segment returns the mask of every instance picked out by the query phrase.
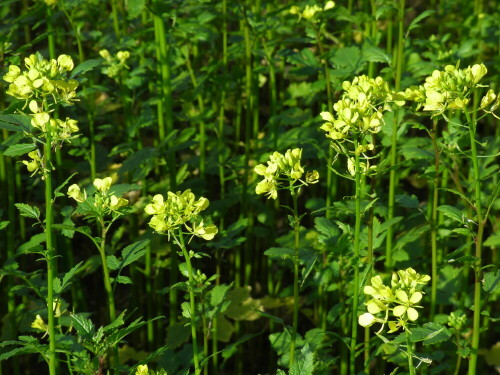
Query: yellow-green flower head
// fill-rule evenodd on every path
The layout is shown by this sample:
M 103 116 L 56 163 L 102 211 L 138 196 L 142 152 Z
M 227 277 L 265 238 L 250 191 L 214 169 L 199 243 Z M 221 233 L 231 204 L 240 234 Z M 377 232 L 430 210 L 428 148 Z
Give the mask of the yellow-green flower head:
M 31 327 L 32 328 L 46 332 L 48 331 L 48 327 L 46 323 L 44 321 L 41 316 L 37 314 L 35 320 L 32 322 Z
M 44 132 L 47 130 L 47 124 L 48 124 L 50 120 L 50 116 L 48 113 L 44 112 L 41 112 L 34 114 L 31 120 L 31 125 L 34 127 L 39 129 Z
M 498 107 L 500 102 L 500 99 L 496 93 L 491 89 L 489 89 L 482 99 L 479 107 L 487 112 L 491 112 L 495 111 Z
M 425 104 L 423 110 L 434 112 L 434 115 L 438 115 L 447 109 L 462 109 L 466 107 L 470 100 L 470 96 L 473 88 L 478 87 L 478 83 L 487 72 L 487 70 L 484 64 L 477 64 L 463 69 L 459 69 L 451 65 L 446 66 L 443 71 L 435 70 L 426 80 L 424 84 L 425 96 Z
M 405 313 L 409 320 L 413 321 L 417 320 L 418 316 L 418 312 L 414 307 L 423 297 L 422 293 L 418 292 L 414 292 L 409 295 L 403 290 L 397 290 L 396 295 L 397 301 L 396 299 L 397 306 L 393 310 L 394 316 L 399 317 L 403 317 Z
M 320 7 L 316 5 L 306 5 L 306 6 L 302 12 L 301 14 L 303 18 L 307 20 L 311 20 L 316 14 L 317 13 L 322 11 L 324 10 Z
M 136 370 L 135 375 L 148 375 L 149 372 L 148 367 L 147 365 L 139 365 Z
M 23 163 L 27 168 L 29 172 L 34 174 L 35 173 L 40 170 L 42 170 L 42 162 L 37 150 L 36 150 L 29 152 L 28 155 L 31 159 L 32 160 L 28 161 L 24 160 Z
M 213 239 L 218 229 L 213 225 L 204 225 L 203 221 L 198 215 L 208 207 L 209 203 L 208 199 L 203 197 L 197 199 L 189 188 L 183 192 L 168 192 L 166 199 L 160 194 L 154 196 L 152 202 L 145 207 L 145 213 L 153 216 L 148 225 L 160 234 L 166 233 L 170 235 L 184 226 L 190 234 L 209 240 Z
M 117 53 L 117 57 L 120 62 L 120 63 L 124 64 L 126 61 L 130 56 L 130 52 L 128 51 L 118 51 Z
M 27 100 L 33 98 L 41 101 L 50 94 L 54 101 L 61 101 L 69 103 L 75 98 L 76 94 L 67 92 L 70 87 L 73 92 L 77 86 L 74 80 L 67 81 L 72 82 L 70 86 L 65 88 L 61 87 L 66 81 L 66 73 L 73 69 L 74 65 L 70 56 L 64 54 L 59 56 L 58 59 L 46 60 L 37 53 L 29 56 L 24 59 L 26 70 L 22 71 L 18 66 L 11 65 L 7 74 L 3 77 L 5 81 L 10 83 L 7 94 L 23 100 Z
M 274 152 L 270 155 L 266 165 L 262 164 L 257 165 L 254 169 L 254 171 L 265 178 L 256 185 L 256 194 L 266 194 L 270 198 L 277 199 L 277 190 L 281 187 L 280 184 L 283 180 L 288 181 L 288 185 L 294 184 L 298 181 L 305 185 L 312 183 L 316 183 L 320 177 L 316 170 L 306 174 L 306 181 L 302 181 L 301 179 L 305 171 L 301 164 L 302 149 L 297 148 L 287 150 L 284 155 L 278 152 Z
M 97 190 L 104 194 L 108 191 L 112 183 L 112 179 L 111 177 L 107 177 L 103 179 L 96 178 L 93 183 L 93 184 Z
M 75 200 L 75 201 L 80 202 L 84 202 L 86 199 L 86 191 L 82 192 L 80 188 L 77 184 L 72 184 L 68 189 L 67 195 Z

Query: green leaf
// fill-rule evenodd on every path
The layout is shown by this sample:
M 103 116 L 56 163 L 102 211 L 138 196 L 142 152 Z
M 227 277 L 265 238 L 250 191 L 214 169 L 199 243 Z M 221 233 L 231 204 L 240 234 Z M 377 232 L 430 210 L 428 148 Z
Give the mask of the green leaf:
M 308 344 L 305 344 L 296 360 L 293 364 L 290 370 L 289 375 L 312 375 L 314 370 L 314 354 L 311 350 Z
M 77 174 L 78 173 L 73 173 L 61 184 L 54 190 L 54 196 L 57 197 L 64 196 L 64 194 L 59 192 L 61 191 L 60 190 L 66 186 L 69 182 L 71 178 Z
M 217 307 L 221 305 L 227 298 L 232 285 L 220 284 L 221 285 L 216 285 L 210 292 L 210 305 L 214 307 Z
M 31 117 L 26 115 L 14 114 L 9 114 L 7 115 L 0 115 L 0 129 L 5 129 L 9 131 L 22 132 L 30 132 L 31 128 L 32 128 L 31 123 Z
M 20 246 L 19 247 L 17 251 L 22 254 L 23 253 L 35 252 L 39 250 L 41 250 L 41 248 L 40 244 L 46 241 L 46 234 L 44 233 L 39 233 L 32 236 L 31 236 L 30 240 L 26 242 Z
M 21 143 L 19 144 L 15 144 L 10 146 L 5 150 L 4 155 L 12 157 L 26 154 L 32 151 L 36 148 L 34 144 L 32 143 Z
M 57 294 L 64 292 L 64 288 L 65 289 L 71 284 L 71 280 L 75 275 L 82 264 L 84 262 L 79 262 L 79 263 L 70 269 L 63 277 L 62 283 L 59 284 L 59 288 L 54 287 L 54 292 Z M 58 280 L 60 279 L 55 278 Z
M 122 258 L 119 268 L 121 269 L 132 263 L 142 257 L 146 253 L 146 249 L 145 249 L 148 245 L 150 241 L 148 240 L 141 240 L 129 245 L 123 249 L 121 254 Z
M 40 212 L 37 206 L 29 206 L 31 205 L 20 203 L 16 203 L 15 205 L 18 209 L 20 211 L 20 215 L 25 217 L 32 218 L 38 220 L 40 216 Z
M 107 265 L 110 270 L 116 270 L 120 268 L 120 263 L 116 257 L 117 256 L 111 255 L 109 256 L 107 256 L 106 261 Z
M 385 63 L 389 65 L 391 65 L 391 56 L 388 55 L 385 51 L 380 48 L 376 46 L 365 43 L 362 50 L 362 56 L 364 61 L 371 62 Z
M 181 305 L 182 312 L 182 316 L 188 319 L 192 318 L 191 317 L 191 312 L 190 303 L 188 302 L 183 302 Z
M 98 66 L 101 65 L 102 61 L 101 59 L 89 59 L 76 66 L 71 73 L 70 78 L 72 79 L 79 75 L 80 74 L 85 73 L 92 70 L 93 69 Z
M 91 338 L 93 334 L 95 329 L 94 325 L 91 320 L 87 318 L 82 314 L 71 314 L 70 317 L 73 324 L 73 325 L 78 333 L 83 338 L 91 339 L 89 338 Z
M 438 207 L 437 206 L 437 210 L 443 212 L 444 215 L 458 222 L 463 224 L 464 222 L 464 217 L 461 211 L 455 207 L 454 206 L 446 205 L 442 205 Z
M 0 224 L 0 230 L 2 230 L 6 228 L 10 223 L 10 221 L 1 221 Z
M 145 0 L 128 0 L 126 3 L 126 8 L 128 15 L 128 19 L 133 19 L 137 17 L 138 17 L 145 7 Z
M 409 196 L 404 194 L 400 194 L 402 195 L 396 195 L 395 198 L 396 203 L 402 207 L 407 208 L 415 209 L 419 207 L 419 202 L 418 198 L 414 195 Z
M 496 247 L 500 246 L 500 232 L 498 232 L 491 235 L 485 240 L 483 245 L 485 246 L 492 247 Z
M 410 33 L 410 31 L 418 27 L 419 27 L 419 23 L 425 18 L 428 17 L 436 12 L 435 10 L 425 10 L 425 11 L 421 13 L 421 14 L 414 18 L 408 27 L 405 38 L 406 39 Z
M 318 217 L 314 220 L 315 224 L 315 228 L 328 239 L 332 238 L 337 237 L 341 234 L 337 226 L 330 220 L 325 217 Z
M 424 324 L 422 327 L 413 328 L 410 335 L 410 341 L 415 342 L 423 341 L 424 345 L 428 345 L 437 343 L 448 340 L 451 335 L 451 331 L 443 325 L 433 322 Z
M 289 259 L 293 258 L 294 250 L 290 248 L 276 247 L 271 247 L 263 253 L 271 258 L 276 258 Z
M 133 283 L 130 277 L 121 275 L 119 275 L 114 279 L 117 283 L 124 284 L 133 284 Z
M 491 293 L 500 293 L 500 271 L 498 270 L 495 272 L 488 272 L 484 273 L 483 286 L 483 288 L 486 292 Z

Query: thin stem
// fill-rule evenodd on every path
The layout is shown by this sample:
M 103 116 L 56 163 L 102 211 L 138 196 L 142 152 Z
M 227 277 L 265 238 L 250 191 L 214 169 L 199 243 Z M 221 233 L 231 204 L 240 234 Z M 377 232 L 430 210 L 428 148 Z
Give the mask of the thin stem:
M 354 165 L 355 171 L 355 219 L 354 242 L 354 285 L 352 305 L 351 332 L 350 355 L 350 374 L 356 374 L 355 368 L 357 336 L 358 320 L 357 318 L 359 298 L 359 256 L 360 240 L 361 218 L 361 193 L 362 195 L 361 181 L 360 160 L 359 153 L 355 153 L 355 161 Z M 354 142 L 354 150 L 357 150 L 359 142 L 355 137 Z
M 199 375 L 201 371 L 199 360 L 198 347 L 197 341 L 196 320 L 196 309 L 194 289 L 194 282 L 193 271 L 191 263 L 191 259 L 185 245 L 183 234 L 181 229 L 179 229 L 178 240 L 178 244 L 180 247 L 185 260 L 188 273 L 189 283 L 188 290 L 189 288 L 190 308 L 191 332 L 193 344 L 192 342 L 193 350 L 193 358 L 195 370 L 195 375 Z
M 408 358 L 409 374 L 411 375 L 415 375 L 415 368 L 413 364 L 413 345 L 410 339 L 410 334 L 408 330 L 406 330 L 406 337 L 407 349 L 406 353 Z
M 387 220 L 389 221 L 394 217 L 395 197 L 395 193 L 397 182 L 397 175 L 394 167 L 397 161 L 397 144 L 398 112 L 396 109 L 394 116 L 391 139 L 390 160 L 390 165 L 391 167 L 389 179 L 388 208 L 388 213 Z M 404 24 L 405 0 L 399 0 L 398 17 L 398 38 L 396 60 L 395 91 L 399 91 L 401 85 L 402 67 L 404 40 Z M 392 252 L 394 232 L 394 226 L 390 226 L 387 231 L 386 242 L 386 259 L 385 263 L 386 269 L 390 271 L 393 267 Z
M 116 318 L 115 302 L 114 300 L 113 289 L 111 284 L 111 280 L 109 274 L 109 270 L 107 265 L 106 250 L 106 238 L 108 229 L 102 219 L 100 219 L 101 233 L 101 241 L 98 248 L 100 254 L 102 266 L 104 283 L 108 306 L 109 318 L 110 323 L 114 322 Z M 115 345 L 113 348 L 114 353 L 113 358 L 115 367 L 119 366 L 119 360 L 118 347 Z
M 45 178 L 45 203 L 46 207 L 45 218 L 45 227 L 47 254 L 46 258 L 47 262 L 47 286 L 48 290 L 47 295 L 48 324 L 49 340 L 49 371 L 50 375 L 56 375 L 58 366 L 56 354 L 55 327 L 54 304 L 54 281 L 56 265 L 56 259 L 53 246 L 53 233 L 52 226 L 53 222 L 52 199 L 52 184 L 51 171 L 52 167 L 51 154 L 51 129 L 49 123 L 46 135 L 46 142 L 44 146 Z
M 479 346 L 481 307 L 481 281 L 482 275 L 481 271 L 482 255 L 482 240 L 486 221 L 482 214 L 481 193 L 481 186 L 476 143 L 476 122 L 472 120 L 468 110 L 463 110 L 469 126 L 469 131 L 472 156 L 474 182 L 476 215 L 478 226 L 478 231 L 475 240 L 475 254 L 476 260 L 474 266 L 475 283 L 474 286 L 474 302 L 473 325 L 473 329 L 471 347 L 471 355 L 468 370 L 468 375 L 475 375 L 476 373 L 478 350 Z
M 439 164 L 440 160 L 439 155 L 439 151 L 437 143 L 438 130 L 437 125 L 437 120 L 434 120 L 433 125 L 433 130 L 431 134 L 431 138 L 434 152 L 434 173 L 435 173 L 432 186 L 433 192 L 431 217 L 430 221 L 431 225 L 431 251 L 432 265 L 431 288 L 431 306 L 429 320 L 432 321 L 435 313 L 436 306 L 438 278 L 437 265 L 437 238 L 438 216 L 437 208 L 439 203 Z
M 290 187 L 292 194 L 293 204 L 294 226 L 293 228 L 294 232 L 294 251 L 293 262 L 294 270 L 293 291 L 294 295 L 293 316 L 292 330 L 290 346 L 290 354 L 289 369 L 293 367 L 295 356 L 296 339 L 298 327 L 299 294 L 299 239 L 300 221 L 298 213 L 298 207 L 297 197 L 298 193 L 291 182 Z

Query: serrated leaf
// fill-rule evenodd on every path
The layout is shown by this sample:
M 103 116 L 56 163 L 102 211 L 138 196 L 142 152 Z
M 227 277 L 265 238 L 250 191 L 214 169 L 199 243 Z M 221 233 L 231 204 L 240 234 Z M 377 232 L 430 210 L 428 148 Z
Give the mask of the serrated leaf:
M 315 224 L 315 228 L 328 239 L 331 238 L 339 236 L 340 233 L 338 227 L 334 225 L 334 223 L 330 220 L 325 217 L 318 217 L 314 219 Z
M 433 322 L 424 324 L 422 327 L 413 328 L 410 335 L 410 341 L 415 342 L 423 341 L 424 345 L 428 345 L 437 343 L 448 340 L 451 335 L 451 331 L 443 325 Z
M 101 65 L 102 61 L 101 59 L 89 59 L 76 66 L 71 73 L 70 78 L 72 79 L 80 74 L 85 73 L 92 70 L 93 69 L 98 66 Z
M 216 285 L 210 292 L 210 305 L 214 307 L 218 307 L 220 305 L 226 300 L 228 296 L 228 292 L 230 291 L 231 287 L 231 285 L 221 284 L 220 285 Z
M 106 259 L 107 267 L 111 270 L 116 270 L 120 268 L 120 263 L 116 257 L 117 256 L 111 255 L 109 257 L 108 255 Z
M 15 205 L 18 209 L 20 211 L 20 215 L 26 217 L 35 219 L 39 219 L 40 215 L 40 210 L 35 206 L 31 206 L 27 204 L 21 203 L 16 203 Z
M 301 350 L 300 354 L 292 366 L 289 373 L 291 375 L 312 375 L 314 370 L 314 354 L 311 350 L 308 344 L 305 344 Z
M 464 217 L 461 211 L 455 207 L 454 206 L 446 205 L 442 205 L 438 207 L 437 206 L 437 210 L 441 212 L 446 216 L 458 222 L 463 224 L 464 222 Z
M 148 240 L 141 240 L 129 245 L 123 249 L 121 253 L 122 259 L 121 264 L 120 262 L 119 268 L 121 269 L 132 263 L 142 257 L 146 253 L 146 249 L 145 249 L 148 245 L 150 241 Z
M 290 248 L 276 247 L 271 247 L 263 253 L 271 258 L 291 259 L 293 257 L 294 251 L 294 250 Z
M 29 132 L 31 128 L 31 117 L 26 115 L 14 114 L 9 114 L 7 115 L 0 115 L 0 129 L 5 129 L 9 131 L 22 132 Z
M 500 271 L 497 270 L 496 272 L 488 272 L 484 273 L 483 284 L 483 288 L 486 292 L 491 293 L 499 293 L 500 291 Z
M 67 185 L 72 177 L 76 175 L 78 173 L 73 173 L 61 184 L 54 190 L 54 196 L 65 196 L 63 195 L 65 194 L 59 193 L 61 189 Z
M 7 156 L 13 157 L 23 155 L 35 150 L 36 146 L 32 143 L 21 143 L 19 144 L 15 144 L 10 146 L 4 151 L 4 155 Z
M 121 275 L 119 275 L 114 279 L 117 283 L 124 284 L 133 284 L 133 283 L 130 277 L 125 276 Z
M 409 195 L 402 194 L 400 195 L 396 195 L 395 198 L 396 203 L 401 206 L 405 208 L 408 208 L 415 209 L 419 207 L 419 202 L 418 198 L 414 195 L 409 196 Z
M 0 230 L 2 230 L 6 228 L 10 223 L 10 221 L 1 221 L 0 224 Z
M 73 324 L 73 325 L 78 333 L 78 334 L 84 338 L 90 338 L 94 332 L 95 327 L 91 320 L 87 318 L 81 314 L 71 314 L 70 317 Z
M 182 316 L 188 319 L 192 318 L 191 317 L 191 311 L 190 304 L 187 302 L 183 302 L 181 305 L 182 312 Z
M 72 278 L 73 278 L 79 269 L 83 262 L 80 262 L 77 264 L 68 271 L 63 277 L 61 288 L 61 290 L 57 293 L 61 293 L 65 290 L 64 289 L 68 287 L 71 283 Z
M 31 236 L 30 240 L 19 246 L 18 250 L 16 250 L 20 253 L 26 253 L 31 252 L 37 250 L 41 250 L 41 248 L 40 244 L 46 241 L 46 234 L 44 233 L 39 233 L 32 236 Z

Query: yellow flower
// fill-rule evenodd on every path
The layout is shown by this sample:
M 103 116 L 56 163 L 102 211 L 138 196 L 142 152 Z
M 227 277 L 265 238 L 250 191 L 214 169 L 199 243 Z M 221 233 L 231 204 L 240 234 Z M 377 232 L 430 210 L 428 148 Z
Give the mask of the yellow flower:
M 146 365 L 139 365 L 136 370 L 135 375 L 148 375 L 148 366 Z
M 37 314 L 35 319 L 32 323 L 31 326 L 32 328 L 40 330 L 46 332 L 48 331 L 48 327 L 46 323 L 44 321 L 41 316 Z
M 68 192 L 67 195 L 72 198 L 78 202 L 84 202 L 86 199 L 86 192 L 82 193 L 80 188 L 77 184 L 73 184 L 68 188 Z
M 112 182 L 112 178 L 111 177 L 107 177 L 103 179 L 96 178 L 93 183 L 97 190 L 104 194 L 108 191 L 110 187 Z
M 110 202 L 109 207 L 112 211 L 115 211 L 122 207 L 126 206 L 129 203 L 127 199 L 122 198 L 118 198 L 114 195 L 113 194 L 110 198 Z

